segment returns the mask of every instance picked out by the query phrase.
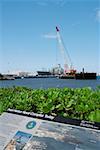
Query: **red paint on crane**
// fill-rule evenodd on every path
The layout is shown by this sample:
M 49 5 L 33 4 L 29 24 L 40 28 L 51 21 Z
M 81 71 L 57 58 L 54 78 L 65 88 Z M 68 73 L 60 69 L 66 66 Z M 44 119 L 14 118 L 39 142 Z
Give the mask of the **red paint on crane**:
M 56 31 L 59 32 L 59 30 L 57 26 L 56 27 Z

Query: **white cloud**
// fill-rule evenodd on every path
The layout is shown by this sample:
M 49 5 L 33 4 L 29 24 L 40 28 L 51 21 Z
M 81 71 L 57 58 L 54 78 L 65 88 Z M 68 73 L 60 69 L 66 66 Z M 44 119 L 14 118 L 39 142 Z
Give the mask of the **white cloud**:
M 60 5 L 58 6 L 63 7 L 67 2 L 69 5 L 69 0 L 58 0 L 56 1 L 55 1 L 57 5 Z
M 0 1 L 5 2 L 13 2 L 14 1 L 19 2 L 23 1 L 21 2 L 33 2 L 37 5 L 42 6 L 40 7 L 45 7 L 49 5 L 55 5 L 59 7 L 63 7 L 65 4 L 70 2 L 70 0 L 0 0 Z
M 38 3 L 36 4 L 42 6 L 47 6 L 48 5 L 47 1 L 43 0 L 42 1 L 38 0 L 34 2 Z
M 99 8 L 96 12 L 96 17 L 97 21 L 99 21 L 100 23 L 100 10 Z
M 38 5 L 43 6 L 47 6 L 47 3 L 43 2 L 38 2 Z
M 57 35 L 53 34 L 46 34 L 42 35 L 43 38 L 52 39 L 56 39 L 57 37 Z
M 46 6 L 51 4 L 52 6 L 52 4 L 57 5 L 61 7 L 65 5 L 67 1 L 68 2 L 70 1 L 68 0 L 33 0 L 36 4 L 42 6 Z

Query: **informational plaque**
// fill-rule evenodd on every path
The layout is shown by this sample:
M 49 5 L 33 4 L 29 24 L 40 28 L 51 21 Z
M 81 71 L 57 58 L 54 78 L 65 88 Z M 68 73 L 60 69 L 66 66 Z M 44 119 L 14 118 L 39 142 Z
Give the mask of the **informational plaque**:
M 0 117 L 0 150 L 99 150 L 100 148 L 100 130 L 91 129 L 67 124 L 59 123 L 51 121 L 41 120 L 43 119 L 38 119 L 34 118 L 11 113 L 3 113 Z

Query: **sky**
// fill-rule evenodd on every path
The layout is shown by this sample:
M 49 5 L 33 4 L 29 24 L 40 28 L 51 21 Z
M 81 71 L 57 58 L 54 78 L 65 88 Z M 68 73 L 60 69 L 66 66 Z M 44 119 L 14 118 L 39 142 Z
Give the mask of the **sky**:
M 65 51 L 67 50 L 73 63 L 73 67 L 79 72 L 81 71 L 84 66 L 86 72 L 95 72 L 100 73 L 100 30 L 100 0 L 0 0 L 0 73 L 4 73 L 18 71 L 27 71 L 32 72 L 38 70 L 46 70 L 50 69 L 60 63 L 63 68 L 64 66 L 64 60 L 59 46 L 57 42 L 56 33 L 56 25 L 60 29 L 60 33 L 66 48 Z

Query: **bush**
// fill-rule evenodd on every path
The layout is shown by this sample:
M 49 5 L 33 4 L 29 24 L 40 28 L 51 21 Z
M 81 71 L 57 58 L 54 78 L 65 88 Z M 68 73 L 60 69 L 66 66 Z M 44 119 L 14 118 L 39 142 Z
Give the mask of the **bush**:
M 100 122 L 100 88 L 95 89 L 97 90 L 93 90 L 90 88 L 76 88 L 78 89 L 66 88 L 61 89 L 57 88 L 52 88 L 44 90 L 42 89 L 31 89 L 24 87 L 15 87 L 11 88 L 0 88 L 0 114 L 5 111 L 9 108 L 16 109 L 24 111 L 27 111 L 39 113 L 52 115 L 53 114 L 60 115 L 69 118 L 74 118 L 87 120 L 92 121 Z

